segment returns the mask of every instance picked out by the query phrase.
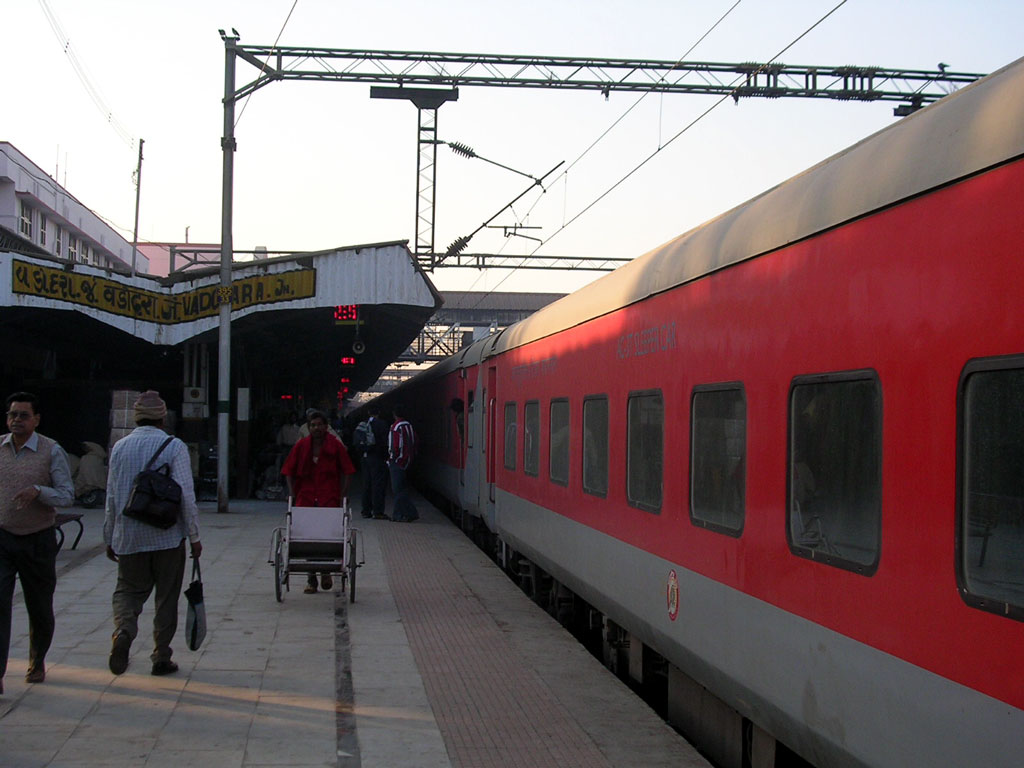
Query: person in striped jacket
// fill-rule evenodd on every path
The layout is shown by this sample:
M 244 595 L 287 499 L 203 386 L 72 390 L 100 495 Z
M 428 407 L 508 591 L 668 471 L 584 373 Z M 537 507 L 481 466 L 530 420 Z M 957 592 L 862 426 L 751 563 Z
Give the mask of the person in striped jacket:
M 388 435 L 388 464 L 394 498 L 392 520 L 398 522 L 411 522 L 418 519 L 419 515 L 409 495 L 406 474 L 415 453 L 415 433 L 410 423 L 404 418 L 404 406 L 398 405 L 394 409 L 394 422 Z

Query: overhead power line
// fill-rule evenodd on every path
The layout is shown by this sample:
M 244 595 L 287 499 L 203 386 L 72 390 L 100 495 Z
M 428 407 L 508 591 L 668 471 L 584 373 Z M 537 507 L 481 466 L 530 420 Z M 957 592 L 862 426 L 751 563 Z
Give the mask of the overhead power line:
M 551 235 L 536 246 L 530 255 L 532 256 L 542 247 L 572 224 L 643 167 L 662 151 L 691 129 L 713 111 L 730 98 L 739 99 L 735 92 L 726 91 L 719 99 L 650 154 L 567 221 Z M 843 6 L 849 0 L 842 0 L 840 2 L 778 52 L 773 60 L 781 56 Z M 742 82 L 749 82 L 749 77 L 745 81 L 744 76 L 739 76 L 732 82 L 736 90 L 743 88 Z M 764 70 L 776 65 L 762 64 L 759 69 Z
M 537 251 L 572 224 L 643 167 L 663 150 L 704 118 L 719 106 L 731 97 L 736 98 L 734 94 L 727 92 L 712 105 L 684 127 L 663 144 L 659 144 L 658 148 L 583 208 L 569 220 L 564 222 L 561 227 L 538 244 L 523 261 L 524 265 L 527 258 L 534 258 Z M 848 1 L 842 0 L 840 2 L 780 50 L 773 59 L 777 59 L 826 20 Z M 492 290 L 496 289 L 517 270 L 513 269 Z M 765 68 L 770 65 L 760 65 Z M 740 78 L 733 82 L 739 82 Z
M 286 17 L 271 49 L 275 49 L 283 34 L 298 3 L 298 0 L 294 1 Z M 247 107 L 248 103 L 247 97 L 235 122 L 236 127 Z M 269 59 L 269 53 L 267 59 L 261 69 L 261 74 Z M 237 38 L 237 31 L 232 28 L 232 31 Z
M 86 70 L 85 64 L 77 56 L 70 38 L 65 34 L 58 18 L 46 0 L 39 0 L 41 8 L 63 51 L 86 92 L 104 118 L 121 140 L 129 146 L 134 146 L 134 139 L 129 131 L 114 114 L 112 109 L 108 106 L 99 89 L 93 82 Z

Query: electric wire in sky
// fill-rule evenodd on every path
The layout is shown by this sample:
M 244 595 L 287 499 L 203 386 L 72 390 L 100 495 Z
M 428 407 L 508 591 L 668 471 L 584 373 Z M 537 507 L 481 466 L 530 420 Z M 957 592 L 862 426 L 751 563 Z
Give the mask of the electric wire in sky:
M 542 241 L 515 267 L 510 268 L 508 272 L 488 293 L 494 292 L 540 249 L 577 220 L 632 176 L 662 151 L 728 99 L 732 98 L 732 94 L 726 94 L 681 129 L 662 145 L 659 141 L 659 148 L 642 160 L 642 161 L 568 220 L 551 235 Z M 770 62 L 777 60 L 791 48 L 832 15 L 848 1 L 842 0 L 819 19 L 786 45 L 774 56 L 767 60 Z M 738 4 L 738 0 L 711 29 L 718 25 Z M 625 115 L 624 113 L 594 144 L 601 140 Z M 730 85 L 736 85 L 744 76 L 736 78 Z M 583 155 L 568 165 L 570 169 Z M 688 53 L 683 55 L 679 61 L 683 60 Z M 636 106 L 642 96 L 630 109 Z M 583 153 L 589 152 L 593 145 Z M 568 172 L 568 167 L 562 175 Z M 707 36 L 706 33 L 701 39 Z
M 297 5 L 298 0 L 294 0 L 292 6 L 285 19 L 272 47 L 271 52 L 276 48 Z M 253 93 L 249 93 L 243 103 L 242 107 L 234 125 L 236 128 L 242 116 Z M 267 60 L 263 64 L 257 79 L 261 76 L 265 70 L 271 54 L 268 54 Z
M 550 236 L 544 240 L 530 253 L 531 257 L 538 250 L 568 227 L 643 167 L 663 150 L 698 123 L 724 102 L 734 96 L 730 93 L 723 96 L 674 135 L 578 212 Z M 769 59 L 768 62 L 776 61 L 798 42 L 827 19 L 848 1 L 842 0 L 838 4 Z M 739 75 L 730 85 L 738 86 L 749 75 Z M 759 72 L 769 64 L 765 63 L 760 66 Z
M 75 73 L 88 95 L 105 119 L 121 140 L 130 147 L 134 146 L 134 139 L 128 130 L 113 113 L 112 109 L 108 106 L 99 89 L 92 81 L 82 61 L 78 58 L 71 41 L 64 32 L 59 20 L 46 0 L 39 0 L 41 8 L 63 51 L 67 57 Z
M 551 182 L 551 186 L 562 178 L 567 186 L 569 170 L 578 163 L 588 154 L 650 94 L 650 90 L 643 94 L 631 105 L 599 136 Z M 701 37 L 690 46 L 677 60 L 677 65 L 684 61 L 740 4 L 743 0 L 736 0 L 717 21 L 708 28 Z M 513 274 L 549 240 L 563 230 L 579 216 L 582 212 L 569 221 L 565 221 L 565 214 L 564 210 L 565 200 L 563 200 L 563 224 L 552 236 L 540 242 L 535 249 L 529 253 L 517 267 L 512 268 L 504 278 L 498 282 L 490 292 L 492 292 Z M 542 193 L 524 215 L 523 220 L 528 220 L 533 210 L 543 197 Z M 598 201 L 595 200 L 584 212 Z M 659 140 L 659 150 L 663 148 Z M 615 186 L 625 180 L 621 179 Z

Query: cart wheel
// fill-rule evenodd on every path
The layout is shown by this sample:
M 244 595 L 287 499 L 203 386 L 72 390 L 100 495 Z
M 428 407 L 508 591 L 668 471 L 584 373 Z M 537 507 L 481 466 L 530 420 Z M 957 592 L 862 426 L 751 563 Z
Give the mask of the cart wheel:
M 286 579 L 287 574 L 282 572 L 284 569 L 282 548 L 280 540 L 275 548 L 274 559 L 274 575 L 275 595 L 277 602 L 283 602 L 282 587 Z
M 349 543 L 349 562 L 348 566 L 349 586 L 349 599 L 350 603 L 355 603 L 356 585 L 356 573 L 358 565 L 357 558 L 357 536 L 354 530 L 351 533 Z

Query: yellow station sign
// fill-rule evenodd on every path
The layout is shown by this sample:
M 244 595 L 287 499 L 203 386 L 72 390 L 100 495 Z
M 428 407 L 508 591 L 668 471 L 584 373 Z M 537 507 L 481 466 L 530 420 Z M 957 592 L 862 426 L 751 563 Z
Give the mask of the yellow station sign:
M 89 307 L 117 315 L 159 324 L 182 323 L 216 315 L 219 310 L 220 285 L 212 284 L 190 291 L 173 295 L 128 285 L 107 278 L 83 274 L 13 259 L 12 264 L 12 293 L 39 297 Z M 233 280 L 231 286 L 231 310 L 315 296 L 316 269 L 306 268 L 279 273 L 258 275 Z

